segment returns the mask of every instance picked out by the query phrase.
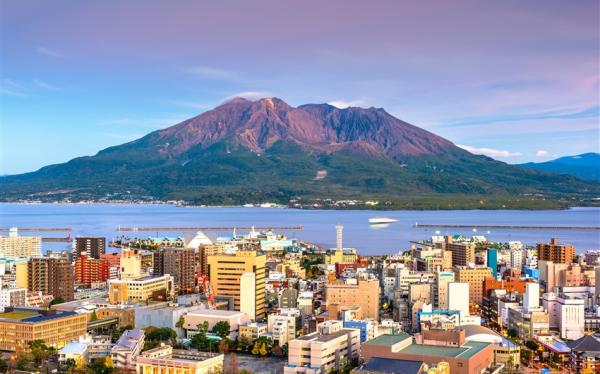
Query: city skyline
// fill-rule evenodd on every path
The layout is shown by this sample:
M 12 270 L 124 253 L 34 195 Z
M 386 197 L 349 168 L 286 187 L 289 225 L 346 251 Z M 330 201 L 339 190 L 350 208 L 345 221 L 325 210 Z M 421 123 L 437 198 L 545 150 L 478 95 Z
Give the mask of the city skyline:
M 396 117 L 445 137 L 472 152 L 483 153 L 506 162 L 543 161 L 561 156 L 598 151 L 599 136 L 598 49 L 598 2 L 584 1 L 574 7 L 562 2 L 482 4 L 463 2 L 429 5 L 385 3 L 373 4 L 340 3 L 314 4 L 244 3 L 223 5 L 183 3 L 178 7 L 148 1 L 143 9 L 132 3 L 83 4 L 30 2 L 4 3 L 2 15 L 3 62 L 0 86 L 2 105 L 2 149 L 0 174 L 11 174 L 32 171 L 48 164 L 62 162 L 78 156 L 95 154 L 98 150 L 138 138 L 151 131 L 171 125 L 205 111 L 234 96 L 254 97 L 279 96 L 294 106 L 308 102 L 327 102 L 337 106 L 383 107 Z

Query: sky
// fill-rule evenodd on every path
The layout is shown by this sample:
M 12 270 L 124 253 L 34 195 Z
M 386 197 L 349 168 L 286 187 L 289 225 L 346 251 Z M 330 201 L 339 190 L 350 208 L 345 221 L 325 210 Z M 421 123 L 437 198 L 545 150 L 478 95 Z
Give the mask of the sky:
M 151 131 L 166 127 L 210 109 L 232 97 L 278 97 L 293 105 L 327 102 L 337 106 L 381 107 L 401 119 L 442 136 L 471 152 L 485 154 L 508 163 L 539 162 L 566 155 L 600 151 L 600 72 L 599 2 L 595 0 L 565 1 L 560 0 L 444 1 L 220 1 L 216 2 L 143 0 L 82 2 L 60 1 L 0 0 L 0 174 L 13 174 L 37 170 L 44 165 L 63 162 L 141 137 Z

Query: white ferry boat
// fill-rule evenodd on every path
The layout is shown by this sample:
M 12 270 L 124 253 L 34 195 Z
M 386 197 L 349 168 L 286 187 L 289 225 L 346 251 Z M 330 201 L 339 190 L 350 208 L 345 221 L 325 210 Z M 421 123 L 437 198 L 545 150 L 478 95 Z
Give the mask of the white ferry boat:
M 397 222 L 398 220 L 396 219 L 384 217 L 372 217 L 374 218 L 369 218 L 369 223 L 372 224 L 387 224 Z

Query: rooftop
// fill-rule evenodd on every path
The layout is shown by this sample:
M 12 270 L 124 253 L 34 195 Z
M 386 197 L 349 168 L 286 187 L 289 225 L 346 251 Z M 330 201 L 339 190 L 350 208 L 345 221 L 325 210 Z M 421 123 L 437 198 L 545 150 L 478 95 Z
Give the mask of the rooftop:
M 444 357 L 455 358 L 470 358 L 477 354 L 492 343 L 486 343 L 470 341 L 464 343 L 462 347 L 452 347 L 421 344 L 412 344 L 400 351 L 402 352 L 415 355 Z
M 374 358 L 367 359 L 367 362 L 356 370 L 358 372 L 375 372 L 385 374 L 419 374 L 423 365 L 423 361 L 402 360 L 398 359 L 378 358 Z
M 368 341 L 363 344 L 376 345 L 388 345 L 390 346 L 405 340 L 412 337 L 408 334 L 403 332 L 399 334 L 388 334 L 380 336 L 374 339 Z
M 16 321 L 20 322 L 33 323 L 41 322 L 58 318 L 62 318 L 70 316 L 77 315 L 78 314 L 73 312 L 67 311 L 58 311 L 42 309 L 26 308 L 13 308 L 0 314 L 0 321 Z

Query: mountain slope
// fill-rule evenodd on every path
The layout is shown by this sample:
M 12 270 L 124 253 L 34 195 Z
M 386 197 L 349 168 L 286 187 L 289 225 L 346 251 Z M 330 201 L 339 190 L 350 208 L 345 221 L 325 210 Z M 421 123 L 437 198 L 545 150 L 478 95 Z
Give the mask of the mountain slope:
M 522 164 L 519 166 L 529 169 L 540 170 L 562 174 L 568 174 L 583 179 L 600 182 L 600 153 L 586 153 L 578 155 L 563 157 L 545 162 L 539 163 L 533 163 L 533 162 Z
M 113 198 L 127 196 L 162 199 L 182 199 L 190 202 L 208 204 L 235 204 L 268 200 L 282 202 L 301 197 L 304 201 L 325 198 L 343 199 L 372 198 L 409 202 L 417 198 L 427 201 L 448 197 L 481 201 L 501 197 L 515 207 L 525 200 L 566 199 L 577 201 L 600 195 L 600 184 L 543 172 L 527 170 L 467 152 L 443 138 L 404 122 L 377 108 L 357 108 L 339 109 L 326 104 L 309 104 L 294 108 L 277 98 L 264 99 L 254 102 L 238 98 L 169 128 L 153 132 L 137 140 L 100 151 L 96 156 L 75 158 L 67 163 L 47 166 L 35 172 L 1 178 L 0 200 L 29 199 L 55 200 L 60 198 L 83 199 Z

